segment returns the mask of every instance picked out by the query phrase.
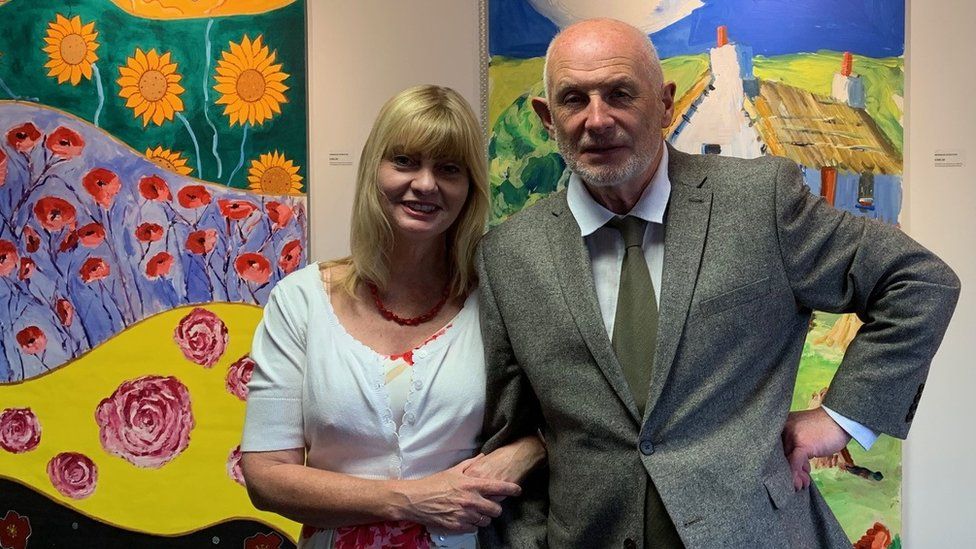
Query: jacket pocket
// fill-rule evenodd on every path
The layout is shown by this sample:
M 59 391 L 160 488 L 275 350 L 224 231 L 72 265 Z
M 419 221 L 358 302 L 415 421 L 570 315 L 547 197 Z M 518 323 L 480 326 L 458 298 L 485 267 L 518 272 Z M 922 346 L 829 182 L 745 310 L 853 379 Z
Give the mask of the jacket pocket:
M 704 316 L 709 316 L 715 314 L 746 304 L 769 294 L 770 286 L 770 277 L 763 278 L 736 288 L 714 297 L 702 301 L 699 306 L 701 311 Z
M 764 476 L 762 480 L 774 508 L 781 510 L 787 507 L 793 500 L 798 493 L 794 488 L 792 472 L 788 463 L 784 459 L 782 463 L 779 463 L 768 470 L 764 472 Z

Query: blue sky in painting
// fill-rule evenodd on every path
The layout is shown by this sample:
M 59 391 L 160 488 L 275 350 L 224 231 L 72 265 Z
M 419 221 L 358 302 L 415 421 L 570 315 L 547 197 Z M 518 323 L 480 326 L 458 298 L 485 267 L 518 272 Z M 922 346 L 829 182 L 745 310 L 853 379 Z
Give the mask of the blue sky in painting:
M 901 56 L 904 52 L 905 4 L 903 0 L 703 0 L 705 5 L 693 12 L 687 17 L 652 35 L 661 57 L 700 53 L 714 45 L 717 25 L 727 25 L 731 41 L 751 46 L 755 54 L 768 56 L 821 50 L 850 51 L 856 54 L 877 57 Z M 524 58 L 544 55 L 548 42 L 558 29 L 553 23 L 535 11 L 526 0 L 490 0 L 489 5 L 490 28 L 489 41 L 490 54 Z

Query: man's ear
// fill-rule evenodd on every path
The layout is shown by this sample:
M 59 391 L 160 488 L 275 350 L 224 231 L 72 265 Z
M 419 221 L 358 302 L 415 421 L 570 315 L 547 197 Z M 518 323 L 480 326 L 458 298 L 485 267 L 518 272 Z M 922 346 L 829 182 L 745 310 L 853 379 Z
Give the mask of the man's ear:
M 532 108 L 535 112 L 542 122 L 542 123 L 551 136 L 554 136 L 553 128 L 552 115 L 547 100 L 542 97 L 535 97 L 531 99 Z
M 660 98 L 664 106 L 664 110 L 661 123 L 661 128 L 666 128 L 670 126 L 673 120 L 676 88 L 676 84 L 673 82 L 667 82 L 662 87 Z

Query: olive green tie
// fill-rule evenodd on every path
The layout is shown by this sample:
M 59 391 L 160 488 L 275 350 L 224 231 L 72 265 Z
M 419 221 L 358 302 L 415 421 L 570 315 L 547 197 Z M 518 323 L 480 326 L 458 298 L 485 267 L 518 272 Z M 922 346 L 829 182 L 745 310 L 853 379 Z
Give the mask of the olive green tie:
M 647 221 L 631 216 L 615 217 L 606 224 L 622 233 L 625 249 L 619 284 L 619 290 L 612 337 L 612 345 L 634 397 L 641 415 L 643 415 L 649 389 L 657 333 L 658 311 L 653 284 L 642 247 Z
M 615 351 L 642 417 L 647 399 L 655 350 L 658 321 L 658 309 L 652 281 L 642 248 L 646 222 L 631 215 L 623 218 L 615 217 L 608 222 L 608 226 L 618 230 L 624 239 L 625 251 L 621 271 L 612 342 Z M 645 496 L 645 526 L 644 549 L 680 549 L 684 547 L 675 527 L 668 514 L 656 486 L 648 475 Z

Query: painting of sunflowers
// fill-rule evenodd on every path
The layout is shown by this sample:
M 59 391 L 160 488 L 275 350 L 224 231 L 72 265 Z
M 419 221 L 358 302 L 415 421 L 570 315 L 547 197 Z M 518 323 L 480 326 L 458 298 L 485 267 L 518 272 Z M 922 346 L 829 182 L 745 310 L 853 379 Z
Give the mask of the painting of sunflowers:
M 249 357 L 251 338 L 274 283 L 307 262 L 307 129 L 305 0 L 11 0 L 0 3 L 4 32 L 0 34 L 0 532 L 0 546 L 198 547 L 203 546 L 292 547 L 301 526 L 251 507 L 240 471 L 239 441 L 253 361 Z

